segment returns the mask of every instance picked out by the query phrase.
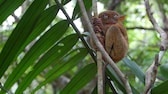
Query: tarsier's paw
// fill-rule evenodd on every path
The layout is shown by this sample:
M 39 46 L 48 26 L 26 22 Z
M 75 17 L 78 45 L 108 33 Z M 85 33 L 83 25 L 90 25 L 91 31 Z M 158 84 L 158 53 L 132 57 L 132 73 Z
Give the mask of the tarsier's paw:
M 103 26 L 102 22 L 100 18 L 93 17 L 92 20 L 93 28 L 96 34 L 98 32 L 103 32 Z
M 94 31 L 96 35 L 103 47 L 104 47 L 105 43 L 103 42 L 105 42 L 104 38 L 105 40 L 105 34 L 104 33 L 103 26 L 102 22 L 100 18 L 93 17 L 92 19 L 92 23 Z M 97 49 L 97 47 L 95 48 L 95 47 L 94 45 L 94 49 L 96 49 Z

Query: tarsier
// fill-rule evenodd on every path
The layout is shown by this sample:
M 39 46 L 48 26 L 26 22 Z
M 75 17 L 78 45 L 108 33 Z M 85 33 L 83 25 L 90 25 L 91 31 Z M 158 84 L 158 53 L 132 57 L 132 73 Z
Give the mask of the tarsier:
M 128 39 L 126 29 L 123 25 L 122 22 L 124 20 L 125 16 L 120 16 L 117 12 L 108 10 L 110 11 L 106 11 L 99 14 L 98 18 L 94 17 L 92 20 L 93 27 L 96 34 L 96 35 L 101 43 L 105 49 L 106 51 L 115 63 L 123 59 L 126 54 L 128 50 Z M 94 49 L 95 48 L 96 50 L 96 47 L 93 43 L 92 45 Z

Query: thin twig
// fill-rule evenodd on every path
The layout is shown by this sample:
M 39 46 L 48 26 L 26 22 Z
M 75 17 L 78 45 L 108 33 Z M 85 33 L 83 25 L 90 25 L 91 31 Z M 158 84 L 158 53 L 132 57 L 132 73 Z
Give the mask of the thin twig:
M 125 29 L 130 30 L 134 29 L 147 30 L 152 30 L 152 31 L 156 29 L 152 28 L 148 28 L 135 26 L 136 27 L 128 27 Z
M 168 46 L 168 40 L 166 32 L 161 28 L 159 27 L 157 23 L 152 14 L 153 14 L 151 11 L 150 4 L 149 6 L 149 1 L 147 0 L 143 0 L 145 1 L 146 11 L 150 21 L 151 21 L 151 22 L 153 26 L 160 35 L 161 37 L 161 46 L 162 50 L 166 50 Z
M 69 22 L 72 26 L 75 31 L 81 40 L 84 45 L 87 49 L 90 55 L 91 55 L 95 62 L 97 62 L 97 61 L 94 54 L 92 49 L 90 48 L 88 44 L 83 37 L 83 36 L 80 32 L 78 28 L 76 26 L 73 21 L 69 16 L 65 10 L 59 2 L 60 1 L 56 0 L 54 1 L 56 2 L 58 6 L 64 14 Z
M 92 8 L 94 13 L 94 17 L 97 17 L 98 16 L 97 5 L 97 0 L 92 0 Z
M 98 46 L 98 49 L 102 54 L 104 57 L 105 61 L 107 61 L 111 66 L 119 77 L 121 81 L 122 81 L 125 86 L 127 93 L 128 94 L 132 94 L 132 91 L 128 81 L 120 70 L 115 64 L 114 62 L 109 56 L 106 52 L 101 44 L 97 38 L 94 32 L 91 24 L 87 15 L 83 2 L 83 0 L 78 0 L 79 5 L 81 9 L 82 15 L 84 16 L 85 22 L 86 20 L 88 24 L 87 25 L 90 32 L 93 40 L 96 46 L 97 48 Z
M 154 31 L 155 29 L 154 28 L 150 28 L 142 27 L 134 26 L 136 27 L 128 27 L 125 29 L 129 30 L 136 29 L 143 30 L 147 30 Z M 165 31 L 168 31 L 168 28 L 161 28 Z
M 152 87 L 154 83 L 156 78 L 158 65 L 159 65 L 162 58 L 163 58 L 164 54 L 167 49 L 168 45 L 168 40 L 166 32 L 161 28 L 159 27 L 157 23 L 152 14 L 151 9 L 149 3 L 149 1 L 148 0 L 144 0 L 145 2 L 146 11 L 150 21 L 151 21 L 151 22 L 153 26 L 160 35 L 161 39 L 161 43 L 160 50 L 159 54 L 155 56 L 155 60 L 152 64 L 147 70 L 145 76 L 145 85 L 144 94 L 150 94 L 151 88 Z

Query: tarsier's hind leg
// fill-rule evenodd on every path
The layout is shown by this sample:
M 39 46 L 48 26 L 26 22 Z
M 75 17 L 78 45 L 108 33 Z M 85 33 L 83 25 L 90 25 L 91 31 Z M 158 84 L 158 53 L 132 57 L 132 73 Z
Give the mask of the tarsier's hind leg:
M 125 54 L 127 51 L 127 47 L 126 42 L 123 36 L 120 28 L 116 25 L 112 25 L 107 31 L 105 37 L 105 48 L 107 52 L 112 58 L 115 62 L 117 62 L 122 59 L 125 55 Z

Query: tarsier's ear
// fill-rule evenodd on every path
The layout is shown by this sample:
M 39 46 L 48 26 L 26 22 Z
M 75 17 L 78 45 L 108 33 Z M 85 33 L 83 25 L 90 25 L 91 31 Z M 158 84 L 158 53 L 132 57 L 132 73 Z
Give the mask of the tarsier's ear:
M 121 15 L 123 16 L 120 16 L 119 20 L 122 21 L 124 21 L 126 16 L 125 15 Z

